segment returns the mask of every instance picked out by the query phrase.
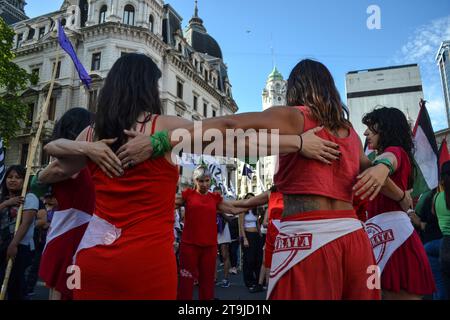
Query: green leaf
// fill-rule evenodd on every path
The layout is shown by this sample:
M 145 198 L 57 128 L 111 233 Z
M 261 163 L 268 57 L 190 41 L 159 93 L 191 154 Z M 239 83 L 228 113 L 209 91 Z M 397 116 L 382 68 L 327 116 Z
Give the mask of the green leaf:
M 26 90 L 29 86 L 37 83 L 38 79 L 36 76 L 29 73 L 14 63 L 15 54 L 12 50 L 15 35 L 14 30 L 7 25 L 0 16 L 0 136 L 4 139 L 6 146 L 9 140 L 14 138 L 19 132 L 21 123 L 25 123 L 27 119 L 28 106 L 22 102 L 20 95 L 22 91 Z

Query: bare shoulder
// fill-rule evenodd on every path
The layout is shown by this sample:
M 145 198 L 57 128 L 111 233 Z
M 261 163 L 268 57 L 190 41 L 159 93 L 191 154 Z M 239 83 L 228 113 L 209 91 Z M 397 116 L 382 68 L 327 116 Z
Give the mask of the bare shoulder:
M 278 107 L 272 107 L 264 111 L 261 115 L 268 120 L 271 126 L 278 126 L 281 130 L 281 134 L 299 134 L 303 132 L 304 124 L 304 113 L 297 108 L 288 106 L 280 106 Z

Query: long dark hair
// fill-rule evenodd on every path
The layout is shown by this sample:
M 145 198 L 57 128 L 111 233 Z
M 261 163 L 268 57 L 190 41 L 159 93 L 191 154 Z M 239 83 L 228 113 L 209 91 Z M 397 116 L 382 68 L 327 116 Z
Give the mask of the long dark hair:
M 11 165 L 7 170 L 5 174 L 4 179 L 1 185 L 1 201 L 4 201 L 8 196 L 9 198 L 9 190 L 7 189 L 6 182 L 8 175 L 13 171 L 15 171 L 18 175 L 20 178 L 25 179 L 26 174 L 26 170 L 24 166 L 20 165 Z M 25 180 L 24 183 L 25 185 Z
M 159 95 L 158 82 L 161 76 L 161 72 L 155 63 L 148 56 L 141 54 L 127 54 L 118 59 L 110 70 L 106 79 L 104 85 L 99 94 L 95 127 L 96 137 L 100 140 L 105 139 L 118 138 L 118 140 L 112 147 L 113 151 L 117 151 L 119 147 L 127 142 L 127 137 L 123 131 L 131 129 L 136 122 L 140 114 L 144 112 L 148 112 L 152 114 L 161 114 L 162 110 L 161 103 Z
M 314 119 L 320 124 L 333 131 L 343 128 L 349 129 L 352 125 L 348 120 L 348 113 L 336 87 L 334 80 L 330 72 L 325 65 L 319 62 L 308 59 L 299 62 L 292 71 L 289 77 L 287 85 L 287 104 L 290 106 L 306 106 L 310 108 Z
M 362 121 L 370 130 L 376 134 L 379 134 L 378 151 L 379 153 L 383 153 L 386 148 L 394 146 L 401 147 L 407 153 L 413 170 L 409 178 L 408 187 L 412 187 L 412 186 L 416 171 L 413 158 L 414 148 L 413 138 L 411 128 L 403 112 L 396 108 L 378 107 L 363 117 Z
M 93 123 L 94 119 L 94 114 L 85 109 L 81 108 L 73 108 L 66 112 L 60 119 L 56 124 L 53 131 L 52 140 L 62 139 L 75 140 L 78 136 L 85 128 Z

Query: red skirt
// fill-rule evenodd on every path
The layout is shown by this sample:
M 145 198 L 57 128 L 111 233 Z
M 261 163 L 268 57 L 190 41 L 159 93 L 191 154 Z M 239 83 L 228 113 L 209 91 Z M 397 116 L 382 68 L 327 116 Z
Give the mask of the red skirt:
M 380 290 L 368 286 L 369 273 L 368 268 L 376 264 L 370 241 L 364 229 L 360 229 L 338 238 L 322 247 L 293 267 L 283 275 L 275 286 L 269 299 L 274 300 L 377 300 L 381 298 Z M 356 218 L 355 211 L 318 211 L 310 212 L 288 218 L 282 220 L 299 220 L 297 221 L 343 218 Z
M 47 287 L 56 289 L 57 291 L 61 293 L 61 300 L 73 300 L 73 291 L 68 288 L 67 281 L 70 275 L 67 272 L 67 268 L 73 264 L 73 257 L 77 249 L 84 234 L 88 224 L 84 224 L 71 230 L 70 230 L 48 243 L 46 248 L 42 255 L 40 265 L 39 274 L 40 278 L 44 281 Z
M 436 288 L 431 268 L 423 245 L 416 231 L 413 231 L 413 234 L 392 254 L 385 267 L 381 276 L 381 285 L 383 290 L 397 293 L 401 291 L 405 291 L 411 294 L 420 295 L 429 295 L 436 291 Z
M 177 292 L 177 272 L 176 261 L 173 249 L 173 233 L 162 232 L 158 237 L 148 231 L 154 229 L 152 220 L 148 219 L 144 222 L 140 222 L 122 230 L 122 234 L 118 240 L 109 246 L 101 245 L 79 251 L 76 260 L 76 265 L 81 269 L 81 289 L 74 289 L 74 300 L 175 300 Z

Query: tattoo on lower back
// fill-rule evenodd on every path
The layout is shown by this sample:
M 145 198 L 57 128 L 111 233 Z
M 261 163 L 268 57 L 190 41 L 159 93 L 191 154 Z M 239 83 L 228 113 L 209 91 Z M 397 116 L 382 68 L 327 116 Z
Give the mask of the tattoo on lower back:
M 283 217 L 294 215 L 298 213 L 316 211 L 320 209 L 320 205 L 319 202 L 308 197 L 297 195 L 284 195 L 284 204 Z

